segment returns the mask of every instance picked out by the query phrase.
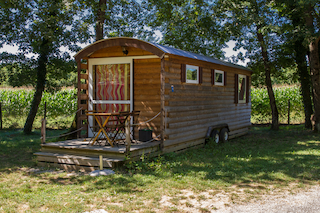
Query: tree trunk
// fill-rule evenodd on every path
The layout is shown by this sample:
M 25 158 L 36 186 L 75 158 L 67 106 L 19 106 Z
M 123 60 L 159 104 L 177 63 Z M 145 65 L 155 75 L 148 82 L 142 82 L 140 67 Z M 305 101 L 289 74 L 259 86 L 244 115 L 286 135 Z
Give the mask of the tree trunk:
M 48 51 L 49 53 L 48 46 L 48 40 L 44 39 L 41 44 L 40 47 L 40 54 L 38 59 L 37 76 L 37 82 L 33 99 L 29 113 L 23 130 L 25 134 L 29 134 L 32 132 L 32 128 L 35 117 L 37 113 L 40 102 L 41 102 L 42 94 L 44 90 L 45 86 L 46 74 L 47 70 L 46 67 L 48 60 Z
M 311 77 L 313 88 L 313 96 L 314 110 L 314 114 L 313 118 L 314 124 L 313 128 L 314 132 L 320 132 L 320 74 L 319 57 L 319 53 L 318 44 L 320 37 L 319 38 L 313 41 L 309 44 L 310 56 L 310 65 Z
M 311 117 L 313 110 L 311 95 L 311 80 L 308 68 L 306 57 L 308 50 L 303 44 L 305 38 L 298 33 L 293 37 L 294 43 L 294 47 L 295 53 L 294 55 L 298 70 L 300 83 L 301 85 L 301 92 L 303 101 L 305 117 L 305 128 L 310 129 L 312 128 Z M 291 8 L 293 12 L 292 15 L 292 23 L 294 27 L 301 26 L 304 22 L 304 18 L 305 17 L 301 16 L 301 11 L 298 10 L 297 11 L 293 4 Z
M 318 42 L 319 44 L 320 37 L 317 37 L 311 36 L 309 44 L 309 54 L 310 68 L 311 80 L 313 88 L 313 92 L 314 114 L 313 119 L 314 123 L 314 127 L 313 125 L 314 132 L 320 132 L 320 72 L 319 55 Z M 311 35 L 314 35 L 315 29 L 314 31 L 315 28 L 313 24 L 313 15 L 314 9 L 310 4 L 306 12 L 306 14 L 305 21 L 306 19 L 306 25 L 309 29 L 311 31 Z
M 99 0 L 99 7 L 97 13 L 96 30 L 96 41 L 98 41 L 104 38 L 104 34 L 103 30 L 105 19 L 106 4 L 106 0 Z
M 260 30 L 261 26 L 257 26 L 257 34 L 258 40 L 260 44 L 261 48 L 263 61 L 265 70 L 265 81 L 267 88 L 268 93 L 270 102 L 270 106 L 272 111 L 272 122 L 271 129 L 274 130 L 278 130 L 279 128 L 279 124 L 278 117 L 279 117 L 277 108 L 274 94 L 272 86 L 271 77 L 271 70 L 268 57 L 268 53 L 266 49 L 264 39 L 262 33 L 260 33 Z
M 106 5 L 106 0 L 99 0 L 99 4 L 96 16 L 96 25 L 95 27 L 96 41 L 98 41 L 104 38 L 104 29 L 103 31 L 105 19 Z M 77 121 L 78 119 L 77 114 L 76 114 L 72 123 L 67 133 L 77 130 Z M 67 139 L 72 139 L 77 137 L 77 133 L 67 136 Z M 78 107 L 79 109 L 79 106 Z
M 295 51 L 295 60 L 297 64 L 298 68 L 298 70 L 301 86 L 301 91 L 303 100 L 305 116 L 305 128 L 311 129 L 312 127 L 311 121 L 310 119 L 313 112 L 312 104 L 310 87 L 311 87 L 310 77 L 306 61 L 307 50 L 302 43 L 303 43 L 303 39 L 301 38 L 297 40 L 296 40 L 294 45 Z

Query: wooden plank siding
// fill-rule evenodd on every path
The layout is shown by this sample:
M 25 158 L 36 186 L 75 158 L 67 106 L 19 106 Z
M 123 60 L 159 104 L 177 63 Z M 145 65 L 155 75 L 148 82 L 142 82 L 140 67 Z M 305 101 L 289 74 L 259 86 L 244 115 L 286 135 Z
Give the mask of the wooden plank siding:
M 78 129 L 83 128 L 83 130 L 77 132 L 77 138 L 88 137 L 88 119 L 86 115 L 85 116 L 85 112 L 88 108 L 88 63 L 82 63 L 79 61 L 77 67 L 78 65 L 78 101 L 78 109 L 82 108 L 77 114 L 77 127 Z
M 125 47 L 128 52 L 128 54 L 127 55 L 122 52 L 122 47 L 120 46 L 113 46 L 115 47 L 110 47 L 101 49 L 95 52 L 91 55 L 90 54 L 90 58 L 95 58 L 114 57 L 119 57 L 132 56 L 149 55 L 153 55 L 153 54 L 147 51 L 133 47 Z
M 142 122 L 146 121 L 150 119 L 159 113 L 161 109 L 161 102 L 160 95 L 161 97 L 160 83 L 161 59 L 157 58 L 153 59 L 134 59 L 134 111 L 140 111 L 138 122 Z M 140 125 L 138 129 L 152 128 L 153 132 L 153 138 L 160 134 L 161 117 L 159 116 L 147 124 Z M 135 138 L 138 138 L 138 131 L 135 131 Z
M 163 152 L 169 152 L 178 150 L 203 144 L 208 127 L 224 123 L 228 124 L 230 132 L 229 131 L 230 138 L 239 135 L 247 133 L 250 123 L 251 103 L 236 104 L 234 100 L 235 89 L 234 85 L 235 79 L 235 74 L 243 74 L 251 77 L 251 72 L 244 70 L 210 63 L 172 55 L 170 55 L 169 60 L 166 64 L 167 68 L 165 71 L 165 109 L 167 113 L 166 122 L 164 148 Z M 202 67 L 202 84 L 195 84 L 185 83 L 180 80 L 185 78 L 181 74 L 181 70 L 184 64 L 192 65 Z M 224 71 L 226 77 L 225 86 L 220 86 L 212 85 L 212 70 L 219 70 Z M 171 90 L 173 85 L 174 91 Z

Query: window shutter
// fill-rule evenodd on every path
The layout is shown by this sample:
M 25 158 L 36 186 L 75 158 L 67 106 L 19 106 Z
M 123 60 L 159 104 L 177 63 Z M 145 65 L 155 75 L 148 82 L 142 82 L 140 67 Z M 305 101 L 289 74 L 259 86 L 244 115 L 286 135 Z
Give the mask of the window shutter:
M 181 82 L 184 83 L 186 82 L 186 64 L 181 64 Z
M 250 90 L 249 85 L 249 76 L 246 76 L 246 103 L 249 103 L 249 93 L 250 95 L 249 90 Z
M 202 73 L 203 75 L 203 71 L 202 67 L 199 67 L 199 84 L 202 84 L 203 79 L 202 75 L 203 77 Z
M 215 81 L 215 70 L 213 69 L 211 69 L 211 84 L 214 85 Z
M 227 72 L 224 71 L 224 86 L 228 85 L 227 84 Z
M 235 78 L 234 87 L 235 85 L 234 90 L 235 88 L 234 95 L 234 101 L 236 105 L 238 102 L 238 85 L 239 79 L 238 78 L 238 74 L 235 74 Z

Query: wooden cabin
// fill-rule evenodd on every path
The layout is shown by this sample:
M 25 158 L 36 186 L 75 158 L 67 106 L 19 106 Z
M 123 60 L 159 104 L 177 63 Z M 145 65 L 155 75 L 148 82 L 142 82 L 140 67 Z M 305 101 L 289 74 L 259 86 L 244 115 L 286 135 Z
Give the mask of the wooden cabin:
M 209 137 L 213 138 L 216 143 L 225 141 L 234 137 L 246 134 L 250 125 L 251 104 L 250 99 L 250 91 L 251 71 L 247 68 L 212 58 L 132 38 L 110 38 L 93 43 L 76 54 L 75 58 L 78 65 L 78 112 L 77 117 L 78 139 L 42 144 L 41 150 L 35 154 L 39 165 L 59 167 L 68 170 L 83 170 L 92 171 L 98 168 L 112 168 L 124 162 L 130 155 L 130 159 L 139 159 L 142 154 L 155 155 L 202 146 Z M 126 121 L 126 128 L 122 133 L 126 140 L 124 144 L 113 146 L 107 145 L 107 136 L 104 144 L 92 144 L 91 141 L 94 135 L 100 137 L 99 131 L 94 128 L 96 124 L 91 113 L 87 113 L 92 111 L 105 113 L 130 112 L 139 112 L 139 117 L 135 120 L 131 118 L 131 128 Z M 142 142 L 140 133 L 146 128 L 151 129 L 154 141 Z M 136 144 L 128 145 L 134 140 Z M 140 125 L 134 127 L 133 122 Z
M 128 111 L 141 111 L 137 122 L 142 122 L 150 119 L 159 114 L 156 118 L 148 123 L 141 125 L 136 129 L 152 128 L 154 138 L 158 136 L 162 153 L 170 152 L 203 145 L 207 137 L 213 137 L 216 142 L 224 141 L 230 138 L 246 134 L 250 125 L 251 106 L 250 95 L 251 71 L 244 67 L 212 58 L 173 48 L 132 38 L 122 38 L 111 38 L 98 41 L 86 47 L 75 55 L 78 66 L 78 107 L 83 109 L 78 113 L 78 128 L 85 128 L 77 137 L 83 138 L 92 137 L 94 133 L 89 127 L 93 124 L 94 120 L 86 115 L 86 110 L 93 111 L 103 110 L 107 112 Z M 134 137 L 138 137 L 137 130 Z

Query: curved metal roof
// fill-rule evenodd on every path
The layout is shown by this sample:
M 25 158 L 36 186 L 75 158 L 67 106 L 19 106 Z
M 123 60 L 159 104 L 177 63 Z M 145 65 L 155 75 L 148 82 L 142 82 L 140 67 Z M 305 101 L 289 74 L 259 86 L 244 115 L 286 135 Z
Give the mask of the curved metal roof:
M 185 57 L 199 60 L 226 66 L 233 67 L 250 71 L 252 72 L 253 71 L 243 66 L 224 61 L 210 57 L 194 53 L 178 49 L 171 47 L 160 45 L 160 44 L 148 42 L 151 44 L 152 44 L 162 50 L 164 53 L 169 54 L 181 56 Z
M 184 57 L 198 60 L 227 66 L 245 70 L 250 71 L 251 70 L 243 66 L 224 61 L 210 57 L 190 52 L 162 45 L 156 43 L 148 42 L 134 38 L 122 37 L 114 37 L 112 38 L 100 40 L 86 47 L 81 50 L 74 56 L 76 59 L 83 56 L 83 55 L 90 54 L 94 51 L 111 46 L 131 46 L 144 49 L 145 48 L 152 53 L 161 57 L 166 54 L 170 54 Z M 135 45 L 131 44 L 135 42 Z M 162 52 L 164 54 L 159 54 Z

